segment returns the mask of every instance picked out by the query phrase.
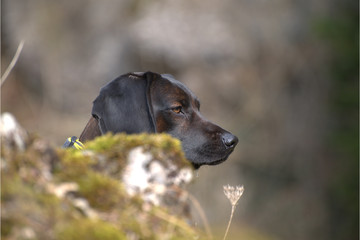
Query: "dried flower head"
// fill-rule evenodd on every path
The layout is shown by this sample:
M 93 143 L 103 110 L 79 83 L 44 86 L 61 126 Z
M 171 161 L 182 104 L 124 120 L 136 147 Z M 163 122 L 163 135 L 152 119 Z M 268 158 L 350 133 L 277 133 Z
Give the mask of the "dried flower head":
M 244 191 L 244 187 L 242 185 L 240 186 L 232 187 L 234 186 L 226 185 L 228 186 L 223 186 L 225 196 L 228 198 L 232 206 L 230 218 L 228 224 L 223 240 L 225 240 L 227 236 L 232 220 L 236 205 L 242 195 Z
M 242 195 L 244 191 L 244 187 L 242 185 L 240 186 L 232 187 L 234 186 L 226 185 L 228 186 L 223 186 L 224 190 L 224 193 L 226 196 L 230 201 L 232 206 L 235 206 Z

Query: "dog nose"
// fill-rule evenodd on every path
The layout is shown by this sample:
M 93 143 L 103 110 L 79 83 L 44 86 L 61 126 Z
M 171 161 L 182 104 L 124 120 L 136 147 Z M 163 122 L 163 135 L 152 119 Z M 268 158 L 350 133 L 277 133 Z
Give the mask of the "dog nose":
M 238 138 L 230 133 L 227 133 L 223 134 L 222 138 L 223 142 L 227 148 L 233 148 L 237 145 L 238 141 Z

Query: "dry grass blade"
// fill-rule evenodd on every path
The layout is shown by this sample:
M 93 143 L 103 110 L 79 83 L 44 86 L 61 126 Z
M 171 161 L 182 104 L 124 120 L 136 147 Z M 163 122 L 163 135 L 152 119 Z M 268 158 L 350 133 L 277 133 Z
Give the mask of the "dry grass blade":
M 197 211 L 204 225 L 204 226 L 208 239 L 213 239 L 213 237 L 210 226 L 207 219 L 204 211 L 197 199 L 189 193 L 184 190 L 183 191 L 187 193 L 189 200 L 190 200 Z
M 12 60 L 7 68 L 1 78 L 1 87 L 5 81 L 13 68 L 16 64 L 17 62 L 24 45 L 25 41 L 23 39 L 18 46 L 17 50 Z
M 189 234 L 196 236 L 197 235 L 195 231 L 188 225 L 186 224 L 182 221 L 174 216 L 171 215 L 160 209 L 156 209 L 156 208 L 149 213 L 159 218 L 170 223 L 171 224 L 180 228 Z

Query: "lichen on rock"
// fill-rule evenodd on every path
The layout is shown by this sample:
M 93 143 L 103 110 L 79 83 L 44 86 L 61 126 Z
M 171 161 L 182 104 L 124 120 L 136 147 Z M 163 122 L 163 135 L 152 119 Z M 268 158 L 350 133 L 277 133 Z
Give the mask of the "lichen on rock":
M 179 141 L 166 134 L 146 134 L 132 135 L 120 134 L 114 135 L 108 134 L 86 143 L 84 150 L 54 148 L 47 141 L 29 134 L 24 137 L 22 149 L 5 141 L 11 141 L 11 137 L 1 137 L 7 140 L 1 142 L 2 181 L 1 192 L 2 207 L 1 220 L 2 225 L 1 232 L 2 239 L 121 239 L 202 239 L 202 232 L 189 224 L 189 200 L 183 186 L 190 182 L 193 174 L 192 166 L 185 158 Z

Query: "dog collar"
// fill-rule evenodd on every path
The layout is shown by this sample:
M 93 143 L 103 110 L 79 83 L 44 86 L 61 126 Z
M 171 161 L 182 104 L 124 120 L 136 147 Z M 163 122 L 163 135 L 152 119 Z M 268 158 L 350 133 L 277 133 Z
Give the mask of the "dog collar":
M 73 136 L 68 138 L 67 139 L 65 142 L 62 147 L 65 148 L 69 148 L 71 147 L 79 150 L 83 149 L 84 146 L 77 137 Z

